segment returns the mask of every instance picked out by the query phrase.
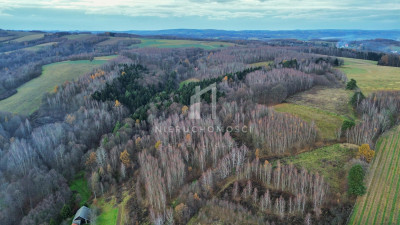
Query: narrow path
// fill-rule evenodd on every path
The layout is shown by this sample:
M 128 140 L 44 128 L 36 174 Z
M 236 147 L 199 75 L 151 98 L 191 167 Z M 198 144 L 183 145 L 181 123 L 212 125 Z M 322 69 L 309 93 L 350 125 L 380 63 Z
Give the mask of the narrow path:
M 121 212 L 122 210 L 120 205 L 118 208 L 118 213 L 116 225 L 121 225 Z

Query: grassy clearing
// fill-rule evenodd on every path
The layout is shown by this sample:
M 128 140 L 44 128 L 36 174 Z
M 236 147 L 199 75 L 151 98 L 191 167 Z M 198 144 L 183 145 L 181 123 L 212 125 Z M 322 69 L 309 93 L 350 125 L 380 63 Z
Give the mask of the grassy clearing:
M 353 92 L 338 88 L 330 88 L 317 86 L 306 91 L 293 95 L 286 100 L 287 103 L 281 104 L 274 106 L 275 110 L 281 112 L 286 112 L 295 115 L 308 122 L 314 121 L 319 130 L 320 137 L 324 140 L 332 140 L 336 139 L 336 132 L 341 126 L 345 118 L 351 118 L 356 119 L 353 108 L 349 103 L 350 96 L 351 96 Z
M 99 60 L 97 61 L 102 60 L 106 60 L 107 61 L 115 58 L 119 56 L 117 55 L 111 55 L 107 56 L 103 56 L 95 57 L 95 60 Z
M 80 201 L 80 205 L 82 206 L 86 203 L 87 203 L 91 196 L 91 192 L 89 189 L 86 178 L 84 176 L 84 172 L 81 172 L 77 174 L 74 179 L 70 184 L 70 189 L 78 194 L 79 194 L 81 200 Z
M 214 49 L 231 46 L 235 45 L 233 43 L 221 42 L 205 41 L 183 40 L 178 40 L 158 39 L 154 39 L 140 38 L 141 42 L 140 44 L 136 44 L 132 45 L 132 47 L 136 47 L 143 48 L 147 47 L 166 48 L 185 48 L 193 47 L 207 49 Z
M 139 44 L 134 44 L 130 46 L 133 48 L 144 48 L 148 47 L 163 48 L 188 48 L 193 47 L 207 49 L 207 50 L 221 48 L 235 45 L 232 43 L 217 41 L 207 41 L 185 40 L 175 40 L 163 39 L 141 38 L 119 37 L 110 37 L 109 39 L 97 44 L 101 46 L 107 45 L 114 44 L 121 40 L 139 40 L 142 42 Z M 94 36 L 90 34 L 70 34 L 63 37 L 73 40 L 82 40 L 92 36 Z
M 95 68 L 106 62 L 107 58 L 102 57 L 100 58 L 96 58 L 92 61 L 87 60 L 71 61 L 66 61 L 44 65 L 42 75 L 24 84 L 17 89 L 18 93 L 4 100 L 0 101 L 0 111 L 5 111 L 27 115 L 38 109 L 42 99 L 43 94 L 52 91 L 56 85 L 60 85 L 67 81 L 71 81 L 86 73 L 90 72 Z
M 97 44 L 97 45 L 102 46 L 112 45 L 116 44 L 120 41 L 129 40 L 138 40 L 138 38 L 122 37 L 110 37 L 110 38 Z
M 315 108 L 334 113 L 335 114 L 345 116 L 350 118 L 354 118 L 354 114 L 352 106 L 348 103 L 353 93 L 352 91 L 346 90 L 342 88 L 329 88 L 320 86 L 316 86 L 306 91 L 301 92 L 290 97 L 286 100 L 287 102 L 299 105 L 303 105 Z
M 199 82 L 200 80 L 196 78 L 191 78 L 189 79 L 188 79 L 184 81 L 180 82 L 179 87 L 180 88 L 189 83 L 194 82 Z
M 346 58 L 342 58 L 344 61 L 344 65 L 338 68 L 345 73 L 350 80 L 352 78 L 356 80 L 358 85 L 362 91 L 366 94 L 376 91 L 381 90 L 400 90 L 400 68 L 396 67 L 378 66 L 377 62 L 373 61 L 356 59 Z
M 46 43 L 33 46 L 20 49 L 6 52 L 4 53 L 7 54 L 17 51 L 21 50 L 30 51 L 37 51 L 43 49 L 43 48 L 51 46 L 58 43 L 59 42 L 50 42 Z
M 118 207 L 115 207 L 115 198 L 113 198 L 108 202 L 105 201 L 104 198 L 98 198 L 97 203 L 94 204 L 100 209 L 101 213 L 97 218 L 96 223 L 98 225 L 114 225 L 117 223 L 118 215 L 118 211 L 119 211 Z
M 49 42 L 47 43 L 41 44 L 26 48 L 25 48 L 21 50 L 36 51 L 42 49 L 42 48 L 51 46 L 58 43 L 59 42 Z
M 25 39 L 29 40 L 30 38 L 35 37 L 30 35 L 37 35 L 38 33 L 33 32 L 15 31 L 6 31 L 8 35 L 9 36 L 4 36 L 0 37 L 0 42 L 11 41 L 21 41 L 19 40 L 27 41 L 23 38 L 26 37 L 26 38 Z M 26 36 L 30 36 L 32 37 L 28 37 Z M 44 36 L 43 33 L 42 35 Z
M 399 213 L 400 204 L 399 206 L 400 198 L 399 194 L 400 181 L 398 177 L 400 173 L 400 146 L 399 142 L 400 136 L 400 128 L 395 128 L 397 129 L 381 138 L 382 143 L 379 149 L 376 153 L 376 157 L 372 164 L 367 177 L 367 191 L 366 195 L 362 196 L 357 199 L 356 206 L 349 224 L 395 224 L 400 222 Z
M 309 152 L 303 153 L 293 156 L 282 159 L 281 162 L 285 164 L 293 163 L 297 167 L 301 167 L 306 169 L 311 172 L 317 172 L 325 178 L 329 184 L 330 188 L 333 193 L 343 193 L 345 185 L 343 185 L 344 180 L 343 177 L 345 177 L 349 168 L 346 166 L 348 161 L 354 158 L 357 151 L 358 146 L 350 144 L 336 144 L 329 146 L 320 148 Z
M 266 62 L 261 62 L 250 64 L 250 66 L 255 67 L 268 67 L 274 62 L 272 61 L 264 61 Z
M 14 37 L 12 36 L 2 36 L 4 37 L 0 37 L 0 42 L 8 41 L 9 40 L 14 39 Z
M 70 34 L 72 35 L 68 35 L 62 36 L 70 40 L 75 40 L 84 39 L 93 35 L 90 34 Z
M 218 205 L 214 205 L 209 203 L 202 207 L 197 214 L 190 219 L 187 224 L 189 225 L 210 224 L 216 225 L 225 224 L 242 224 L 253 225 L 262 224 L 256 217 L 252 216 L 250 212 L 238 210 L 234 210 L 229 208 Z
M 288 103 L 284 103 L 274 106 L 274 109 L 279 112 L 284 112 L 289 113 L 295 115 L 308 122 L 314 121 L 316 125 L 320 132 L 319 133 L 320 137 L 325 140 L 332 140 L 336 139 L 335 131 L 341 127 L 344 119 L 344 117 L 331 112 L 307 106 Z
M 44 33 L 41 33 L 37 34 L 32 34 L 21 37 L 13 40 L 13 41 L 20 42 L 30 41 L 42 38 L 44 37 Z

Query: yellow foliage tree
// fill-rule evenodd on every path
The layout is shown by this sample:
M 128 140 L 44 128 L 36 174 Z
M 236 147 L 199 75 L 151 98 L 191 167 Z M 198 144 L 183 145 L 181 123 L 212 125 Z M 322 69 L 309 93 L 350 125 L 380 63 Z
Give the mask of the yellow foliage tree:
M 127 151 L 126 148 L 122 153 L 121 151 L 120 158 L 121 162 L 126 166 L 128 166 L 130 163 L 130 155 Z
M 92 166 L 96 161 L 96 154 L 95 152 L 91 152 L 89 155 L 89 156 L 86 162 L 84 163 L 88 166 Z
M 74 115 L 68 114 L 65 120 L 66 120 L 67 123 L 72 124 L 73 124 L 76 119 L 76 117 Z
M 188 110 L 188 105 L 187 107 L 186 105 L 182 107 L 182 114 L 186 114 Z
M 369 163 L 373 158 L 375 154 L 375 151 L 371 149 L 370 148 L 369 144 L 364 144 L 359 147 L 358 156 L 359 157 L 362 159 L 363 159 Z
M 107 172 L 110 174 L 112 174 L 113 170 L 110 164 L 107 164 Z
M 56 85 L 53 90 L 54 93 L 57 93 L 58 91 L 59 86 L 57 85 Z
M 98 70 L 98 71 L 90 76 L 92 80 L 93 78 L 93 80 L 98 77 L 104 76 L 105 72 L 102 70 Z
M 162 141 L 158 140 L 155 145 L 155 148 L 158 149 L 159 149 L 160 145 L 161 147 L 161 142 Z
M 188 135 L 187 133 L 185 138 L 187 142 L 190 142 L 191 140 L 191 136 L 188 132 Z
M 115 104 L 113 105 L 116 107 L 118 107 L 122 104 L 117 100 L 115 100 Z
M 99 169 L 99 174 L 102 175 L 104 174 L 104 169 L 105 168 L 101 167 Z
M 138 136 L 135 141 L 135 144 L 138 145 L 140 144 L 141 140 L 140 136 L 139 138 Z
M 257 148 L 255 152 L 256 159 L 257 158 L 259 158 L 260 154 L 260 150 Z
M 225 76 L 223 79 L 223 81 L 227 81 L 228 80 L 228 76 Z
M 175 208 L 175 211 L 177 215 L 181 217 L 186 209 L 188 207 L 183 203 L 178 204 Z
M 194 197 L 195 200 L 200 200 L 200 198 L 196 192 L 193 197 Z

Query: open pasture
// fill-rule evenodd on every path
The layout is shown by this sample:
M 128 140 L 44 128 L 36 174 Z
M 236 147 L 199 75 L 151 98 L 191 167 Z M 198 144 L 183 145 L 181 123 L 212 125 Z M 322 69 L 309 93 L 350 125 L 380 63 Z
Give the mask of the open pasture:
M 400 67 L 378 66 L 377 62 L 373 61 L 357 59 L 347 58 L 342 58 L 344 61 L 344 65 L 338 68 L 345 73 L 349 79 L 355 79 L 357 82 L 357 84 L 364 94 L 369 94 L 369 93 L 381 90 L 400 90 Z
M 96 58 L 92 61 L 87 60 L 71 61 L 66 61 L 50 64 L 43 66 L 42 74 L 38 77 L 29 81 L 18 88 L 17 89 L 17 93 L 6 99 L 0 101 L 0 111 L 5 111 L 27 115 L 37 110 L 38 109 L 44 94 L 53 90 L 56 85 L 60 85 L 67 81 L 71 81 L 86 73 L 90 72 L 95 68 L 106 62 L 109 58 L 100 57 L 102 58 Z

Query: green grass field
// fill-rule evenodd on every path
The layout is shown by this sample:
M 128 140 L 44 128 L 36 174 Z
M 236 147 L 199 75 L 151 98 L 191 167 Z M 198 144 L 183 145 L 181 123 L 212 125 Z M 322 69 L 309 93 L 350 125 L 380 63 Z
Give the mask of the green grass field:
M 33 40 L 38 39 L 43 37 L 45 35 L 42 33 L 33 32 L 15 31 L 7 31 L 8 34 L 9 35 L 0 37 L 0 42 L 13 41 L 21 42 Z
M 366 94 L 376 91 L 381 90 L 400 90 L 400 68 L 396 67 L 378 66 L 377 62 L 373 61 L 356 59 L 348 58 L 342 58 L 344 61 L 344 65 L 338 68 L 345 73 L 350 80 L 352 78 L 356 80 L 358 85 L 362 91 Z
M 87 60 L 71 61 L 66 61 L 44 65 L 42 75 L 24 84 L 17 89 L 18 93 L 6 99 L 0 101 L 0 111 L 5 111 L 27 115 L 37 110 L 41 102 L 43 94 L 52 91 L 56 85 L 60 85 L 67 81 L 71 81 L 86 73 L 90 72 L 95 68 L 106 62 L 111 57 L 99 57 L 92 61 Z
M 84 172 L 81 172 L 77 174 L 70 184 L 70 188 L 72 191 L 76 191 L 79 195 L 81 200 L 80 201 L 80 205 L 82 206 L 86 203 L 87 203 L 91 196 L 91 192 L 88 185 L 87 180 L 84 176 Z
M 122 37 L 110 37 L 110 38 L 97 44 L 97 45 L 102 46 L 112 45 L 116 44 L 120 41 L 131 40 L 138 40 L 138 38 Z
M 180 88 L 189 83 L 195 82 L 199 82 L 200 80 L 196 78 L 190 78 L 184 81 L 180 82 L 179 86 Z
M 350 118 L 354 118 L 354 113 L 351 104 L 349 104 L 349 100 L 353 94 L 353 92 L 342 88 L 329 88 L 321 86 L 316 86 L 312 88 L 303 92 L 301 92 L 289 97 L 286 102 L 295 104 L 300 105 L 308 106 L 313 108 L 317 108 L 325 111 L 333 113 L 337 115 L 345 116 Z
M 45 47 L 51 46 L 55 44 L 57 44 L 57 42 L 49 42 L 47 43 L 41 44 L 26 48 L 25 48 L 21 50 L 35 51 L 39 50 Z
M 333 193 L 341 193 L 345 192 L 343 182 L 346 181 L 342 178 L 346 176 L 348 168 L 346 165 L 355 155 L 357 151 L 357 146 L 350 144 L 337 144 L 325 147 L 324 147 L 300 154 L 282 159 L 281 162 L 287 164 L 292 163 L 297 167 L 301 168 L 302 167 L 313 173 L 317 172 L 324 177 L 329 184 L 330 188 Z
M 274 106 L 274 109 L 279 112 L 284 112 L 289 113 L 295 115 L 309 123 L 314 121 L 319 131 L 320 137 L 324 140 L 333 140 L 337 138 L 335 133 L 341 126 L 345 118 L 344 117 L 331 112 L 312 107 L 308 106 L 288 103 L 284 103 Z
M 70 34 L 72 35 L 68 35 L 62 36 L 70 40 L 75 40 L 84 39 L 91 36 L 91 34 Z
M 399 143 L 400 135 L 400 130 L 398 126 L 391 133 L 381 137 L 377 152 L 366 179 L 367 192 L 364 196 L 358 197 L 353 213 L 348 224 L 355 224 L 359 225 L 370 224 L 400 224 L 400 197 L 399 193 L 400 187 L 400 181 L 399 177 L 400 171 L 400 147 Z
M 136 47 L 143 48 L 147 47 L 166 48 L 177 48 L 194 47 L 201 48 L 209 50 L 210 49 L 214 49 L 224 47 L 232 46 L 235 44 L 231 43 L 223 42 L 204 41 L 184 40 L 178 40 L 158 39 L 154 39 L 140 38 L 141 42 L 140 44 L 136 44 L 132 45 L 132 47 Z
M 124 191 L 122 195 L 123 195 L 123 197 L 122 201 L 119 206 L 118 216 L 117 221 L 117 225 L 118 225 L 129 224 L 129 222 L 127 218 L 129 218 L 127 214 L 129 213 L 126 209 L 128 201 L 131 197 L 128 191 Z M 119 220 L 119 224 L 118 224 L 118 220 Z
M 103 199 L 105 198 L 99 198 L 96 204 L 96 206 L 100 208 L 101 214 L 97 217 L 96 224 L 97 225 L 114 225 L 117 223 L 118 215 L 118 207 L 115 207 L 115 201 L 114 197 L 111 201 L 107 202 Z
M 5 52 L 5 54 L 9 54 L 10 53 L 21 50 L 30 51 L 37 51 L 42 49 L 46 47 L 52 46 L 53 45 L 58 43 L 56 42 L 50 42 L 46 43 L 33 46 L 20 49 L 11 51 Z
M 13 40 L 13 41 L 20 42 L 30 41 L 42 38 L 44 37 L 44 33 L 34 34 L 29 34 L 28 32 L 29 35 L 24 36 Z
M 134 44 L 129 47 L 134 48 L 144 48 L 148 47 L 157 48 L 188 48 L 193 47 L 207 49 L 207 50 L 221 48 L 235 45 L 232 43 L 217 41 L 208 41 L 186 40 L 159 39 L 147 38 L 141 38 L 119 37 L 110 37 L 109 39 L 102 42 L 98 43 L 99 46 L 114 44 L 121 40 L 136 40 L 138 39 L 142 42 L 139 44 Z M 89 34 L 73 34 L 64 36 L 64 37 L 71 40 L 84 39 L 92 36 Z M 22 38 L 27 38 L 26 36 Z
M 14 38 L 13 36 L 3 36 L 5 37 L 0 37 L 0 42 L 6 41 L 10 40 Z
M 265 62 L 261 62 L 250 64 L 250 66 L 255 67 L 268 67 L 274 62 L 272 61 L 263 61 Z

